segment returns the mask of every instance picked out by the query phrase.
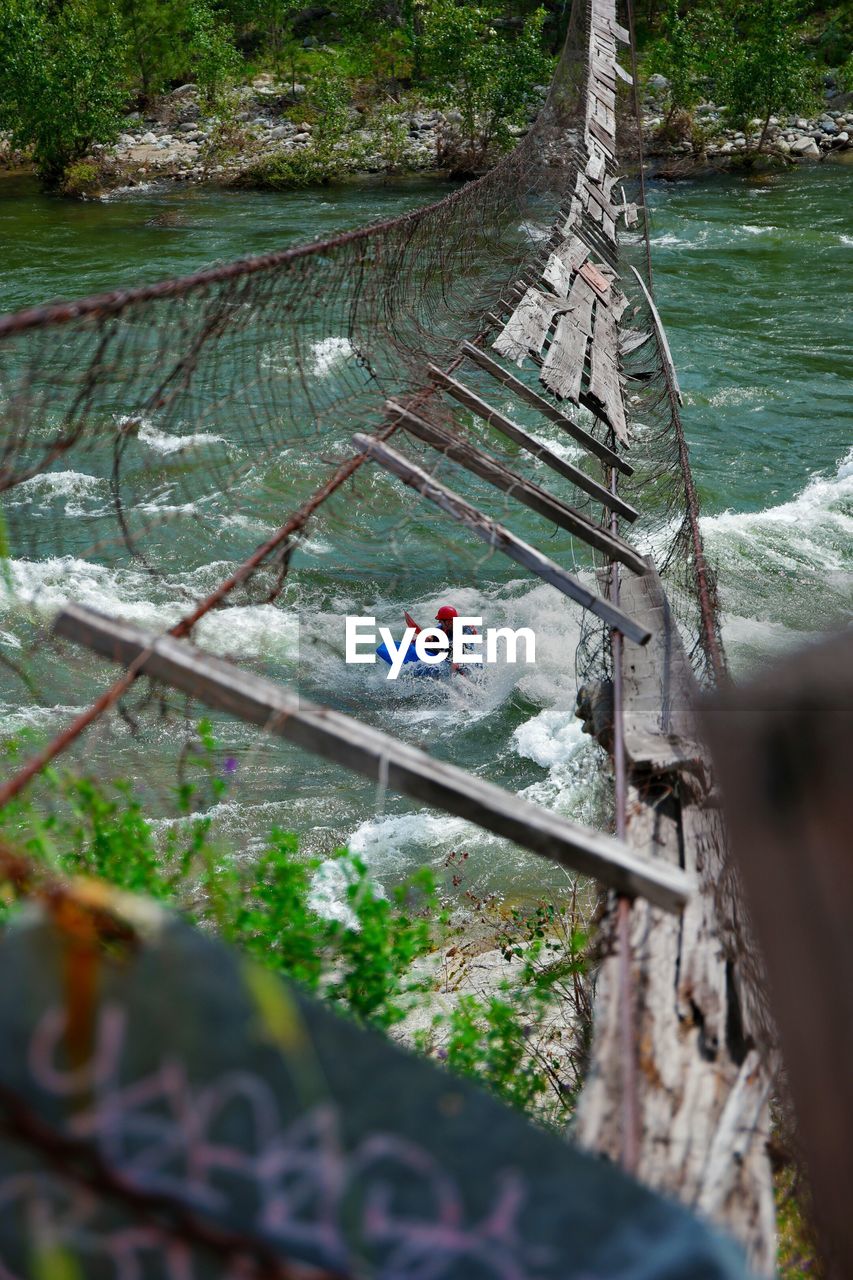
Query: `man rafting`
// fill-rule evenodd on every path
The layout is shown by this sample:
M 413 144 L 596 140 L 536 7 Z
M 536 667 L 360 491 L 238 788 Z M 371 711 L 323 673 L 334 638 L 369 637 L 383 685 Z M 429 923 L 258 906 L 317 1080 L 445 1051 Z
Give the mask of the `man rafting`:
M 447 636 L 450 646 L 445 656 L 445 661 L 449 660 L 452 649 L 454 620 L 459 616 L 457 609 L 450 605 L 442 605 L 438 610 L 435 616 L 436 627 Z M 429 651 L 436 652 L 440 649 L 437 641 L 425 641 L 424 648 Z M 466 626 L 462 628 L 462 635 L 477 635 L 476 627 Z M 467 674 L 465 667 L 458 663 L 452 663 L 452 671 Z M 411 619 L 407 616 L 407 623 L 411 623 Z

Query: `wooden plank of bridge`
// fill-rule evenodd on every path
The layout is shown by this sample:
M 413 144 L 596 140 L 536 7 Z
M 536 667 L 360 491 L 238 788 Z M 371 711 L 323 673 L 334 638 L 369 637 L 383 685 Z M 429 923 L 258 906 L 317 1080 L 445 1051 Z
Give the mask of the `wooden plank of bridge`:
M 612 161 L 615 160 L 615 145 L 613 136 L 608 133 L 596 119 L 590 118 L 587 125 L 589 131 Z
M 377 438 L 358 433 L 353 436 L 354 445 L 473 532 L 480 540 L 502 552 L 584 607 L 637 644 L 647 644 L 652 634 L 644 627 L 639 627 L 621 610 L 583 585 L 579 580 L 497 522 L 493 521 L 391 446 Z
M 692 883 L 679 869 L 650 865 L 613 838 L 575 824 L 452 765 L 439 760 L 360 721 L 306 700 L 301 694 L 247 672 L 170 636 L 158 636 L 77 605 L 67 605 L 54 623 L 54 632 L 124 666 L 140 661 L 140 673 L 158 679 L 219 710 L 256 725 L 307 750 L 413 798 L 468 820 L 559 864 L 595 878 L 619 892 L 648 897 L 666 911 L 680 911 L 688 900 Z
M 463 354 L 545 416 L 558 425 L 600 459 L 626 475 L 633 475 L 633 467 L 620 455 L 579 427 L 559 409 L 483 352 L 467 341 L 460 346 Z
M 559 320 L 555 334 L 542 365 L 540 375 L 542 382 L 557 395 L 578 402 L 580 397 L 583 371 L 587 345 L 592 333 L 592 313 L 595 295 L 584 276 L 579 274 L 574 279 L 568 300 L 568 310 Z
M 643 557 L 629 544 L 588 519 L 581 513 L 554 497 L 545 490 L 522 477 L 490 455 L 476 448 L 467 441 L 413 413 L 393 401 L 387 401 L 385 407 L 387 412 L 411 434 L 446 456 L 588 544 L 623 564 L 636 573 L 645 573 L 648 566 Z
M 599 306 L 597 310 L 591 352 L 589 394 L 597 404 L 601 406 L 600 410 L 622 443 L 628 443 L 628 434 L 618 368 L 611 354 L 616 355 L 617 349 L 615 326 L 606 309 Z
M 614 68 L 616 73 L 623 82 L 628 85 L 633 85 L 633 76 L 625 69 L 621 65 L 618 61 L 614 61 Z
M 647 562 L 648 572 L 641 578 L 623 579 L 620 584 L 620 604 L 653 633 L 653 640 L 641 651 L 625 651 L 623 667 L 624 730 L 626 754 L 635 770 L 653 770 L 660 773 L 688 765 L 701 758 L 693 711 L 698 692 L 692 667 L 658 573 L 650 558 Z
M 462 405 L 562 476 L 610 508 L 613 495 L 603 486 L 541 444 L 501 412 L 484 401 L 471 390 L 435 366 L 429 366 L 428 370 L 432 379 Z M 637 519 L 638 512 L 633 508 L 628 509 L 634 514 L 625 516 L 630 520 Z
M 540 352 L 555 315 L 562 304 L 560 300 L 546 295 L 537 289 L 530 287 L 526 291 L 493 345 L 498 352 L 514 363 L 520 364 L 526 355 Z
M 589 256 L 591 250 L 578 236 L 570 236 L 562 244 L 558 244 L 549 255 L 542 277 L 557 290 L 564 298 L 568 295 L 572 276 L 583 264 Z

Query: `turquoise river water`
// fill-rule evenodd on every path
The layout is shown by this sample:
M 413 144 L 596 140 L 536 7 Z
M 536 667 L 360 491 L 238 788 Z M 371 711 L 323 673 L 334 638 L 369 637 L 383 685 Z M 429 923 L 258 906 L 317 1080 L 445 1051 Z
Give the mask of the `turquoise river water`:
M 756 180 L 721 177 L 651 187 L 649 194 L 656 287 L 685 398 L 684 417 L 710 554 L 719 567 L 726 645 L 733 671 L 740 676 L 850 617 L 853 594 L 853 422 L 849 395 L 853 336 L 853 168 L 823 166 Z M 607 786 L 597 748 L 584 738 L 573 712 L 577 611 L 544 584 L 487 567 L 475 580 L 433 583 L 415 600 L 392 582 L 366 585 L 319 572 L 301 601 L 319 628 L 370 603 L 396 622 L 406 606 L 421 614 L 450 594 L 459 608 L 485 615 L 491 625 L 531 625 L 537 633 L 537 666 L 496 669 L 477 686 L 385 687 L 378 672 L 325 660 L 314 691 L 344 709 L 364 711 L 375 724 L 579 820 L 600 823 L 607 809 Z M 443 195 L 447 188 L 415 179 L 285 195 L 182 190 L 133 192 L 96 203 L 45 200 L 27 180 L 5 179 L 0 186 L 0 311 L 192 270 L 208 263 L 260 252 L 392 214 Z M 425 860 L 440 868 L 452 849 L 469 852 L 468 884 L 475 889 L 534 893 L 560 873 L 454 819 L 422 809 L 279 745 L 258 746 L 255 732 L 223 721 L 222 740 L 239 765 L 217 820 L 224 839 L 250 849 L 274 823 L 300 831 L 306 848 L 322 853 L 345 841 L 367 858 L 381 878 L 392 880 Z M 69 595 L 139 622 L 160 625 L 176 616 L 168 589 L 130 566 L 105 568 L 47 546 L 42 559 L 14 566 L 21 589 L 35 582 L 52 604 Z M 265 670 L 287 676 L 294 639 L 290 612 L 274 605 L 229 610 L 200 638 L 217 649 L 262 661 Z M 27 502 L 64 503 L 70 521 L 92 499 L 100 479 L 58 467 L 47 481 L 32 482 Z M 175 588 L 204 570 L 178 542 L 170 581 Z M 0 709 L 0 728 L 35 722 L 33 712 L 11 703 Z M 315 365 L 314 377 L 332 375 L 338 335 L 331 334 Z M 337 901 L 340 873 L 330 861 L 319 879 L 317 893 Z M 67 704 L 39 714 L 41 729 L 56 729 L 73 711 Z M 6 640 L 15 643 L 17 605 L 7 598 L 2 620 Z M 154 434 L 148 443 L 165 452 L 173 446 Z M 432 529 L 425 513 L 421 534 L 428 544 Z M 321 538 L 313 547 L 320 567 L 325 549 Z M 269 512 L 269 527 L 280 522 L 280 506 Z

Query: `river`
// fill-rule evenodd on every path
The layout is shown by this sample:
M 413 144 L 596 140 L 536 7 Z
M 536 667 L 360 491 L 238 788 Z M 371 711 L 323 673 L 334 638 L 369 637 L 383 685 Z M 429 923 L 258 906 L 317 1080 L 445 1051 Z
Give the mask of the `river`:
M 651 186 L 649 197 L 657 294 L 685 394 L 684 420 L 703 508 L 703 526 L 711 558 L 719 566 L 725 640 L 733 672 L 739 676 L 850 616 L 853 569 L 853 427 L 850 404 L 853 169 L 824 166 L 754 180 L 725 177 Z M 494 669 L 482 684 L 387 685 L 377 670 L 346 666 L 324 649 L 310 670 L 309 691 L 345 710 L 363 710 L 377 725 L 581 821 L 600 825 L 608 812 L 608 785 L 598 749 L 583 736 L 573 711 L 577 610 L 549 588 L 491 560 L 476 575 L 450 582 L 445 568 L 423 578 L 415 596 L 411 580 L 386 575 L 372 584 L 346 577 L 321 532 L 295 577 L 300 598 L 223 613 L 200 638 L 221 651 L 240 654 L 285 679 L 292 673 L 300 613 L 303 643 L 339 624 L 341 613 L 370 609 L 396 619 L 409 607 L 421 616 L 444 598 L 496 625 L 532 625 L 538 638 L 536 666 Z M 173 189 L 132 192 L 89 204 L 47 200 L 25 179 L 4 179 L 0 185 L 0 310 L 152 279 L 275 247 L 396 213 L 445 194 L 447 188 L 425 180 L 378 182 L 286 195 Z M 347 841 L 388 882 L 426 861 L 440 869 L 454 850 L 468 852 L 465 886 L 476 893 L 534 894 L 560 882 L 561 873 L 457 820 L 412 805 L 232 722 L 221 722 L 219 737 L 238 764 L 217 817 L 219 834 L 233 846 L 251 850 L 273 824 L 299 831 L 305 849 L 322 854 Z M 16 565 L 18 583 L 34 582 L 55 603 L 68 594 L 151 626 L 172 622 L 182 587 L 207 580 L 192 540 L 178 540 L 168 579 L 156 585 L 132 565 L 107 567 L 46 545 L 41 558 Z M 68 470 L 66 462 L 26 493 L 33 505 L 64 503 L 69 522 L 95 500 L 99 478 Z M 387 480 L 370 492 L 372 508 L 361 515 L 393 528 L 400 502 Z M 165 747 L 161 759 L 148 757 L 146 782 L 151 792 L 165 793 L 171 770 Z M 443 547 L 447 530 L 425 511 L 417 527 L 426 550 Z M 36 721 L 10 700 L 2 711 L 5 729 Z M 49 732 L 69 717 L 70 707 L 39 712 L 38 727 Z M 337 870 L 330 862 L 319 886 L 333 901 L 341 890 Z M 273 528 L 288 505 L 279 485 L 267 516 Z M 532 516 L 517 531 L 542 543 L 542 529 Z M 14 641 L 16 605 L 6 600 L 4 627 Z M 333 359 L 318 359 L 315 377 L 334 376 Z M 542 548 L 559 557 L 567 542 L 549 539 Z M 67 702 L 81 705 L 86 692 L 71 690 Z M 151 448 L 172 446 L 151 436 Z

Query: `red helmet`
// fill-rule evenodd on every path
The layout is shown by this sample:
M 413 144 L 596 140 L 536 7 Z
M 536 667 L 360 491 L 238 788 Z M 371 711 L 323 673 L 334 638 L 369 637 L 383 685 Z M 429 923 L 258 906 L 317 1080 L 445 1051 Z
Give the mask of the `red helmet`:
M 453 606 L 441 606 L 435 616 L 436 620 L 439 621 L 451 620 L 458 616 L 458 612 Z

